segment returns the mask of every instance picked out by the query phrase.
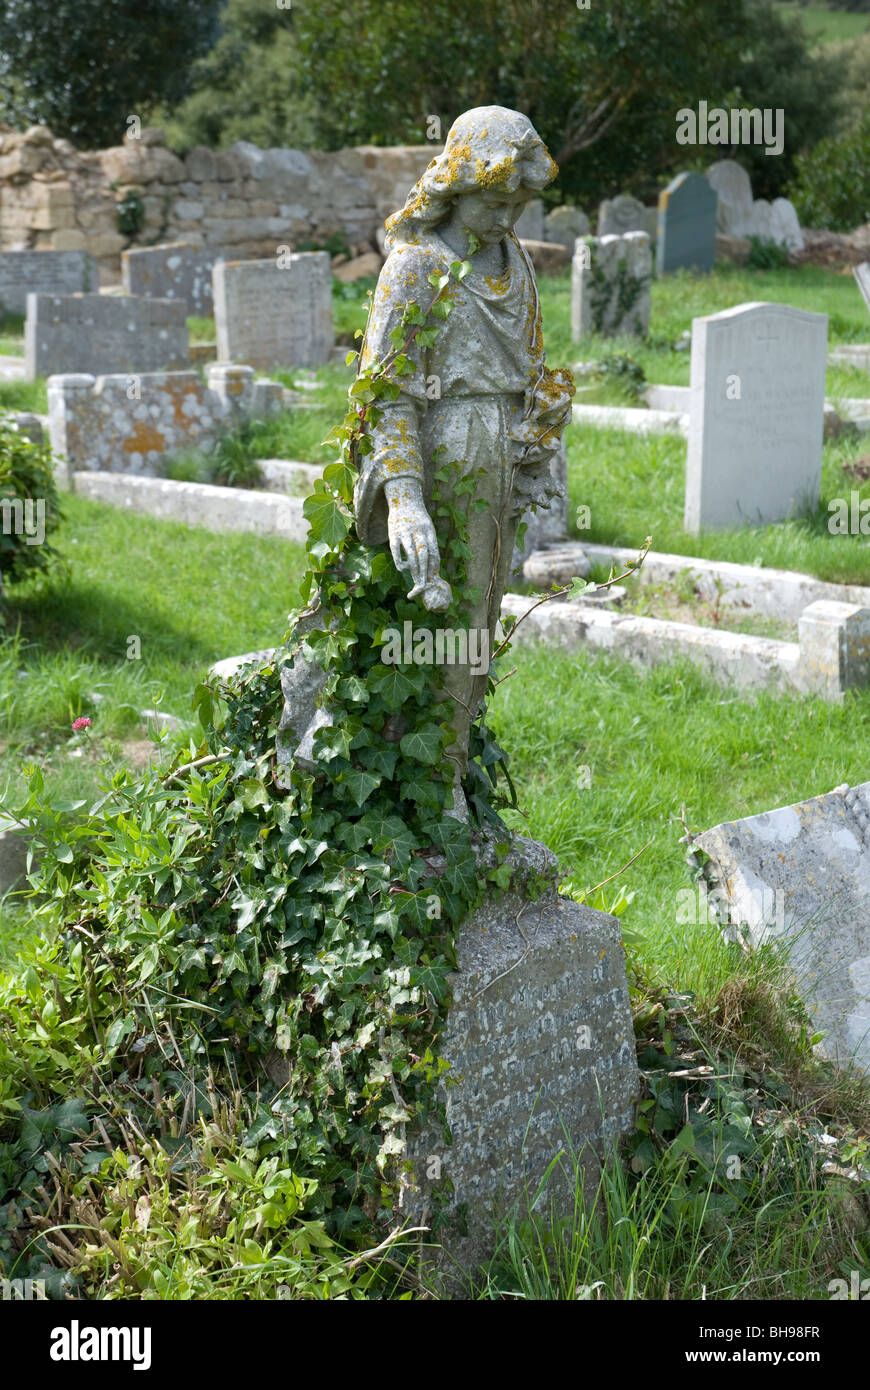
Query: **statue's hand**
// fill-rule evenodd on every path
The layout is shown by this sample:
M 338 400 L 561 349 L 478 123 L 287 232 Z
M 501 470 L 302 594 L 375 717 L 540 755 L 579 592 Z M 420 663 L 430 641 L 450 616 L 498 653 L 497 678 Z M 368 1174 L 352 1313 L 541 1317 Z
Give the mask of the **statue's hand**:
M 388 481 L 383 485 L 388 507 L 388 531 L 391 554 L 397 570 L 409 569 L 413 583 L 409 598 L 422 594 L 424 604 L 428 609 L 427 590 L 439 576 L 440 556 L 435 530 L 425 506 L 421 485 L 415 478 L 402 478 Z M 449 592 L 449 587 L 439 579 L 438 585 Z

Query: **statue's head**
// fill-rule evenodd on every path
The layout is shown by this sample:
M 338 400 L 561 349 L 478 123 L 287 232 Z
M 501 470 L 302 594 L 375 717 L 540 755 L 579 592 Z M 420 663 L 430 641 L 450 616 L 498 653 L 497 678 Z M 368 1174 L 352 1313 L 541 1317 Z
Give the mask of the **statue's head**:
M 558 168 L 528 118 L 520 112 L 497 106 L 485 106 L 467 111 L 452 124 L 442 153 L 432 161 L 409 195 L 404 208 L 387 220 L 388 243 L 417 240 L 421 232 L 433 229 L 452 215 L 457 203 L 462 222 L 484 244 L 500 239 L 510 229 L 525 202 L 552 181 Z

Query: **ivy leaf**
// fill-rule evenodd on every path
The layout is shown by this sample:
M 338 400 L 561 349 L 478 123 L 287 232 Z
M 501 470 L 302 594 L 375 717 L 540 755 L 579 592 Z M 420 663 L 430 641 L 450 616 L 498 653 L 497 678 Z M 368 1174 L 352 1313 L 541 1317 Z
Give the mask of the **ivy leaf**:
M 372 668 L 368 682 L 370 691 L 381 696 L 389 710 L 399 710 L 408 698 L 415 693 L 417 682 L 413 680 L 397 666 L 383 666 L 379 665 Z
M 400 741 L 400 748 L 404 756 L 411 760 L 433 766 L 441 760 L 443 743 L 446 738 L 440 727 L 434 724 L 426 724 L 421 729 L 405 734 Z
M 339 784 L 346 787 L 352 799 L 357 806 L 362 806 L 367 800 L 371 794 L 379 785 L 382 779 L 379 775 L 360 770 L 352 769 L 340 773 Z
M 319 479 L 315 486 L 315 490 L 303 503 L 303 514 L 310 524 L 310 539 L 313 544 L 326 544 L 333 550 L 344 538 L 351 526 L 351 518 L 341 507 L 340 503 Z

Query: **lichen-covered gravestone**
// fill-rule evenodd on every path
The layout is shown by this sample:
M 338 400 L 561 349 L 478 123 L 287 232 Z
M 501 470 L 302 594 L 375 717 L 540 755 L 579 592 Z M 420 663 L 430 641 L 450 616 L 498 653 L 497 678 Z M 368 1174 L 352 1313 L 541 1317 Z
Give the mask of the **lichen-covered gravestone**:
M 318 366 L 328 361 L 334 342 L 331 263 L 327 252 L 295 253 L 285 252 L 274 260 L 219 261 L 213 269 L 213 289 L 218 359 L 248 364 L 261 371 L 277 367 Z
M 685 529 L 696 534 L 703 528 L 775 522 L 793 515 L 805 505 L 816 506 L 820 490 L 826 360 L 827 316 L 798 310 L 782 304 L 748 303 L 692 321 L 690 422 L 686 470 Z
M 676 176 L 659 195 L 658 210 L 658 233 L 656 247 L 656 267 L 659 275 L 682 268 L 705 272 L 712 269 L 715 257 L 717 194 L 704 176 L 694 172 L 685 172 Z
M 606 336 L 646 336 L 649 323 L 652 262 L 649 237 L 645 231 L 632 231 L 622 235 L 608 235 L 578 239 L 572 260 L 572 284 L 571 317 L 572 340 L 576 342 L 591 334 Z
M 574 1208 L 578 1170 L 588 1197 L 594 1190 L 602 1161 L 633 1121 L 633 1102 L 639 1088 L 631 1014 L 625 984 L 624 954 L 617 920 L 559 895 L 552 886 L 535 902 L 527 897 L 524 880 L 530 873 L 555 872 L 555 859 L 542 845 L 518 837 L 508 862 L 516 865 L 516 885 L 501 901 L 489 900 L 465 924 L 458 937 L 458 971 L 451 977 L 452 1003 L 438 1053 L 450 1064 L 449 1085 L 440 1089 L 452 1142 L 446 1143 L 441 1125 L 434 1120 L 409 1143 L 412 1186 L 405 1196 L 404 1213 L 415 1225 L 436 1222 L 432 1237 L 439 1247 L 431 1262 L 448 1289 L 461 1291 L 464 1275 L 492 1254 L 498 1218 L 516 1213 L 522 1221 L 534 1210 L 545 1217 L 553 1209 L 567 1216 Z
M 838 1064 L 870 1068 L 870 782 L 850 788 L 846 785 L 824 795 L 737 821 L 721 824 L 696 837 L 694 843 L 710 856 L 707 877 L 727 900 L 731 924 L 744 924 L 754 945 L 772 938 L 783 944 L 815 1028 L 825 1034 L 819 1049 Z

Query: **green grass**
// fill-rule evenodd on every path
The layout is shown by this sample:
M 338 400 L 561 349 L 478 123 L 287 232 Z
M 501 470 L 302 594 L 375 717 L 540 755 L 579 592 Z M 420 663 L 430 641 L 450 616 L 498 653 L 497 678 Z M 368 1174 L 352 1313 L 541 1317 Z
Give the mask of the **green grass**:
M 303 550 L 276 538 L 239 534 L 217 535 L 201 529 L 131 515 L 71 496 L 64 497 L 65 521 L 57 541 L 69 571 L 39 588 L 36 584 L 10 587 L 5 605 L 6 629 L 11 634 L 0 654 L 0 733 L 8 745 L 0 760 L 0 786 L 19 787 L 22 763 L 37 758 L 66 795 L 87 795 L 96 783 L 97 770 L 91 752 L 71 759 L 68 744 L 72 720 L 83 714 L 94 719 L 89 745 L 99 754 L 105 743 L 145 738 L 147 731 L 136 717 L 137 710 L 158 707 L 182 719 L 190 719 L 192 689 L 213 661 L 280 641 L 303 569 Z M 128 638 L 139 637 L 142 659 L 127 660 Z
M 849 12 L 818 6 L 804 6 L 789 0 L 779 0 L 778 8 L 789 16 L 800 18 L 805 31 L 811 39 L 813 47 L 821 47 L 829 43 L 850 40 L 867 31 L 870 26 L 870 15 L 866 12 Z

